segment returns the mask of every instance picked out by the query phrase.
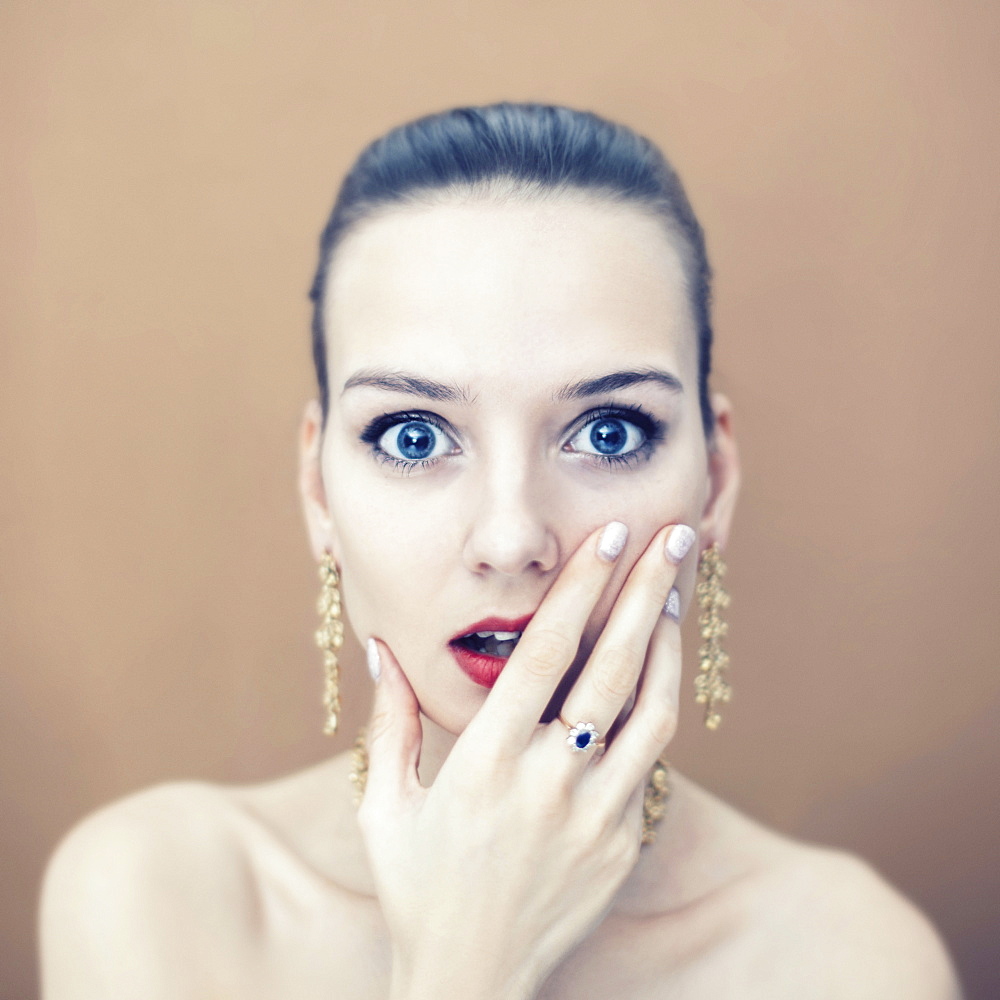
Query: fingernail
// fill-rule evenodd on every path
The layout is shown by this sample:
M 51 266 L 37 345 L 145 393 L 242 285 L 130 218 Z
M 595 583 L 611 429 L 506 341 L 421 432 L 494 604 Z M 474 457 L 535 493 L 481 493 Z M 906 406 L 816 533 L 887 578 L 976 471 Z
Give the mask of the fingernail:
M 369 638 L 366 645 L 367 663 L 372 680 L 377 683 L 381 673 L 381 660 L 377 644 L 373 638 Z
M 671 531 L 667 539 L 665 547 L 665 553 L 668 559 L 675 563 L 680 563 L 691 547 L 695 540 L 696 534 L 688 525 L 678 524 Z
M 664 613 L 676 622 L 680 622 L 680 597 L 679 592 L 676 587 L 672 587 L 668 595 L 668 597 L 663 609 Z
M 597 551 L 599 557 L 608 562 L 613 562 L 622 553 L 628 534 L 628 528 L 624 523 L 613 521 L 605 527 L 600 537 Z

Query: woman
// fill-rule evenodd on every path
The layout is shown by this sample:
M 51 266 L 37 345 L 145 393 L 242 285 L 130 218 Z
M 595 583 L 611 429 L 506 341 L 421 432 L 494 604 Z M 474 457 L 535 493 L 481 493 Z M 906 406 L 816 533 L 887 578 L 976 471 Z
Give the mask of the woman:
M 328 728 L 337 727 L 340 589 L 376 684 L 372 721 L 356 750 L 278 782 L 244 789 L 175 784 L 137 795 L 88 819 L 67 838 L 50 866 L 43 897 L 43 965 L 46 997 L 517 998 L 537 997 L 948 998 L 958 993 L 947 955 L 927 920 L 857 859 L 784 839 L 739 814 L 660 762 L 676 724 L 681 664 L 679 622 L 699 598 L 707 624 L 697 693 L 714 728 L 728 699 L 719 552 L 727 543 L 740 479 L 730 403 L 710 391 L 709 270 L 701 231 L 674 173 L 647 140 L 592 115 L 531 104 L 448 111 L 397 129 L 365 150 L 346 180 L 323 237 L 312 299 L 319 399 L 306 408 L 301 431 L 301 490 L 313 553 L 322 566 Z

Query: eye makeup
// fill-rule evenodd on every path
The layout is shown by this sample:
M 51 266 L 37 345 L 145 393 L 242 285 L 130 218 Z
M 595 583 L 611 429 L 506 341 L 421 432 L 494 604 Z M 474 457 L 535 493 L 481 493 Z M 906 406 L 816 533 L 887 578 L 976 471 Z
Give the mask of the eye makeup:
M 394 455 L 385 450 L 381 443 L 387 432 L 410 423 L 426 425 L 434 429 L 443 436 L 454 443 L 456 435 L 445 427 L 444 422 L 435 414 L 424 411 L 404 411 L 382 414 L 367 424 L 359 436 L 361 442 L 367 445 L 373 458 L 401 473 L 408 474 L 418 468 L 429 468 L 448 455 L 443 455 L 425 458 L 410 458 Z M 453 450 L 447 454 L 455 454 L 457 450 Z
M 607 467 L 618 468 L 638 465 L 649 459 L 666 434 L 667 425 L 642 407 L 637 405 L 606 404 L 587 411 L 572 423 L 568 441 L 562 446 L 562 451 L 585 456 L 587 460 L 596 460 Z M 614 453 L 588 452 L 570 446 L 588 427 L 596 429 L 601 423 L 610 421 L 631 424 L 642 433 L 643 440 L 628 452 Z
M 588 410 L 573 421 L 563 432 L 564 442 L 560 449 L 562 453 L 577 455 L 579 460 L 613 470 L 632 467 L 647 461 L 666 436 L 667 424 L 639 405 L 606 404 Z M 458 436 L 438 415 L 428 411 L 414 410 L 384 413 L 370 421 L 360 433 L 359 440 L 366 446 L 374 459 L 403 474 L 432 467 L 443 459 L 459 453 Z M 389 453 L 384 445 L 386 435 L 395 428 L 402 428 L 409 422 L 431 428 L 455 445 L 449 453 L 426 457 L 406 457 Z M 615 453 L 600 449 L 609 435 L 595 437 L 595 431 L 603 424 L 608 426 L 612 443 L 616 434 L 624 433 L 626 442 L 632 437 L 628 427 L 641 436 L 641 440 L 628 451 Z M 573 444 L 591 427 L 591 443 L 595 444 L 594 452 Z

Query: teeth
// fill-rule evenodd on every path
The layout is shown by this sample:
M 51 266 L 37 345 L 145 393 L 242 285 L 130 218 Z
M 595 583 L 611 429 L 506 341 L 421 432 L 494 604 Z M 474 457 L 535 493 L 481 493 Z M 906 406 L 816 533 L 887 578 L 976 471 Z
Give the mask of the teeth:
M 492 656 L 507 658 L 512 654 L 523 632 L 518 631 L 492 631 L 486 630 L 466 634 L 463 638 L 466 645 L 473 650 Z

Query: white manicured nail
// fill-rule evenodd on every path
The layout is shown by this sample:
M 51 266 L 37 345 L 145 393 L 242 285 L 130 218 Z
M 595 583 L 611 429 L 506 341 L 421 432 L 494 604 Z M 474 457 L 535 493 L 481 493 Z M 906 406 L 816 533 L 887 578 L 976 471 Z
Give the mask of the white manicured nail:
M 613 521 L 605 527 L 600 537 L 597 551 L 599 557 L 608 562 L 613 562 L 621 554 L 628 536 L 628 528 L 624 523 Z
M 373 681 L 377 683 L 379 679 L 381 671 L 381 661 L 379 651 L 374 638 L 369 638 L 366 645 L 367 663 L 369 671 Z
M 675 563 L 680 563 L 695 541 L 696 535 L 693 529 L 686 525 L 678 524 L 671 531 L 666 541 L 665 552 L 668 559 Z
M 679 592 L 676 587 L 672 587 L 670 591 L 666 602 L 663 609 L 664 613 L 675 621 L 680 622 L 680 597 Z

